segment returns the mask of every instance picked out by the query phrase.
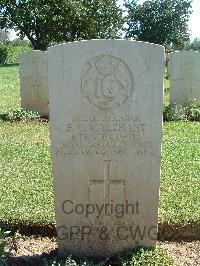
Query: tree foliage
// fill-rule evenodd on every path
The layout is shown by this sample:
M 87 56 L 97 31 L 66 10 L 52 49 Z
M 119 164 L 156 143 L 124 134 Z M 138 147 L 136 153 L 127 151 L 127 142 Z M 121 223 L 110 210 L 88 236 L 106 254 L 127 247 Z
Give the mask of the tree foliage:
M 30 44 L 29 40 L 17 38 L 16 38 L 11 41 L 10 42 L 11 45 L 14 46 L 30 46 L 31 48 L 31 42 Z
M 21 38 L 25 36 L 29 39 L 35 49 L 46 50 L 48 46 L 51 42 L 61 42 L 66 41 L 66 42 L 84 39 L 101 38 L 112 38 L 116 37 L 119 29 L 122 24 L 122 10 L 117 6 L 116 1 L 108 0 L 1 0 L 0 5 L 0 23 L 2 28 L 6 26 L 10 28 L 13 28 L 18 31 Z
M 195 38 L 191 43 L 189 46 L 189 49 L 196 51 L 200 51 L 200 38 Z
M 132 37 L 138 40 L 165 45 L 169 45 L 171 44 L 177 47 L 183 47 L 185 41 L 189 40 L 188 25 L 188 20 L 191 13 L 191 0 L 150 0 L 146 1 L 142 4 L 138 4 L 138 0 L 128 1 L 130 0 L 125 0 L 125 6 L 127 10 L 128 14 L 126 20 L 127 24 L 126 37 Z

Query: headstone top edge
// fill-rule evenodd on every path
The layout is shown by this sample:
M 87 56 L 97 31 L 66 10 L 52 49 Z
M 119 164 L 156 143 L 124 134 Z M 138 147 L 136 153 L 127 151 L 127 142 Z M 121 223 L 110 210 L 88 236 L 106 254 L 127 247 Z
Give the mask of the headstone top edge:
M 162 49 L 163 51 L 165 50 L 164 46 L 157 44 L 146 42 L 138 41 L 134 40 L 120 39 L 92 39 L 90 40 L 84 40 L 71 42 L 59 44 L 55 46 L 49 47 L 47 51 L 53 51 L 54 49 L 66 47 L 70 47 L 72 44 L 75 48 L 75 46 L 83 45 L 87 43 L 87 44 L 96 43 L 116 43 L 126 43 L 136 45 L 142 45 L 152 47 L 156 47 Z
M 37 50 L 30 50 L 32 51 L 28 51 L 20 52 L 19 54 L 20 58 L 22 56 L 27 56 L 39 54 L 41 55 L 42 54 L 47 54 L 47 51 Z

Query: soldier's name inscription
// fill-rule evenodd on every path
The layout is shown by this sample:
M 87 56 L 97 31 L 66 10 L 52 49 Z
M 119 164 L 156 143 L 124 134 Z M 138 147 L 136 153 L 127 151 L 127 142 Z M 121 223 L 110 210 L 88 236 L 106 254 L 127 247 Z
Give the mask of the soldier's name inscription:
M 57 156 L 60 156 L 70 154 L 81 154 L 79 155 L 100 154 L 106 155 L 113 154 L 119 154 L 123 155 L 131 152 L 139 154 L 153 154 L 153 149 L 152 145 L 151 140 L 147 139 L 144 134 L 146 125 L 136 116 L 130 116 L 126 115 L 122 116 L 113 116 L 105 115 L 99 116 L 83 114 L 81 115 L 74 115 L 72 121 L 65 126 L 66 130 L 65 134 L 66 136 L 66 142 L 61 146 L 56 148 L 56 152 Z

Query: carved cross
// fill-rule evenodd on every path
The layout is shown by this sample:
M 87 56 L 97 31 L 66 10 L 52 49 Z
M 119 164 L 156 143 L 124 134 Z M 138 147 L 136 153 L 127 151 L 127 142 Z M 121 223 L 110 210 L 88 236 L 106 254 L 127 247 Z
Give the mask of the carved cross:
M 121 184 L 125 189 L 125 179 L 112 179 L 110 175 L 110 168 L 111 160 L 103 160 L 104 164 L 104 177 L 96 178 L 92 178 L 94 179 L 89 180 L 89 186 L 98 184 L 103 185 L 104 185 L 104 195 L 107 203 L 111 202 L 110 201 L 110 185 L 113 184 Z

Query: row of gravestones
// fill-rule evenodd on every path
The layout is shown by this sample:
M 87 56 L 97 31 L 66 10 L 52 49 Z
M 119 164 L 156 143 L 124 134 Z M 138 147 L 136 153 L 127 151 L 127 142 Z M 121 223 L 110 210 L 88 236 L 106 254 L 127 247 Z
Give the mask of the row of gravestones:
M 48 72 L 47 68 L 48 64 L 47 59 L 47 52 L 37 51 L 33 51 L 20 54 L 20 77 L 21 99 L 21 104 L 22 108 L 33 111 L 37 111 L 43 116 L 49 116 L 49 103 L 48 80 Z M 183 51 L 181 52 L 175 52 L 170 54 L 168 58 L 169 62 L 168 67 L 168 72 L 170 75 L 171 82 L 170 97 L 170 104 L 179 104 L 192 103 L 200 104 L 200 53 L 191 51 Z
M 123 40 L 91 40 L 64 44 L 49 48 L 47 52 L 35 51 L 31 53 L 20 54 L 20 72 L 22 103 L 23 107 L 30 109 L 36 106 L 43 115 L 47 115 L 50 110 L 52 161 L 54 181 L 57 229 L 59 256 L 64 257 L 71 254 L 83 257 L 107 257 L 125 249 L 139 245 L 150 247 L 154 247 L 156 243 L 157 231 L 162 129 L 163 87 L 164 63 L 164 48 L 153 44 Z

